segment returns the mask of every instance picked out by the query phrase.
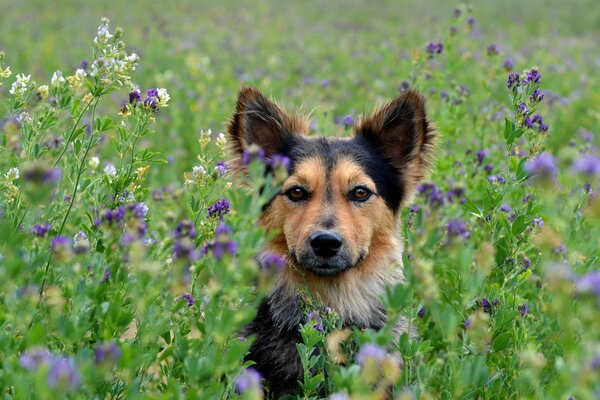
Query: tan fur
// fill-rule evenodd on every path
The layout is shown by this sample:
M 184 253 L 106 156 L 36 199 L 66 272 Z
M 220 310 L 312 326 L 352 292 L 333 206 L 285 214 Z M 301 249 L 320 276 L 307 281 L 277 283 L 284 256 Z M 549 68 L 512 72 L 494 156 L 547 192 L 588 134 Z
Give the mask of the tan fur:
M 297 265 L 288 257 L 288 266 L 280 275 L 278 284 L 293 293 L 296 287 L 306 288 L 317 300 L 337 311 L 344 319 L 358 321 L 368 326 L 385 286 L 402 281 L 401 255 L 402 249 L 397 228 L 397 218 L 385 204 L 383 199 L 374 194 L 368 202 L 357 204 L 347 200 L 347 192 L 356 185 L 363 185 L 375 192 L 375 184 L 355 161 L 349 158 L 338 160 L 331 176 L 333 187 L 333 200 L 329 205 L 325 200 L 325 164 L 318 158 L 310 158 L 299 165 L 295 173 L 284 182 L 282 193 L 292 186 L 301 184 L 313 194 L 306 204 L 299 205 L 290 202 L 283 196 L 277 196 L 263 216 L 261 223 L 267 230 L 281 232 L 268 244 L 268 250 L 287 255 L 289 250 L 297 250 L 299 246 L 307 245 L 307 237 L 313 232 L 321 228 L 322 221 L 334 215 L 336 221 L 336 229 L 343 237 L 346 245 L 351 249 L 352 255 L 358 259 L 360 252 L 367 254 L 360 263 L 338 276 L 332 277 L 317 276 Z

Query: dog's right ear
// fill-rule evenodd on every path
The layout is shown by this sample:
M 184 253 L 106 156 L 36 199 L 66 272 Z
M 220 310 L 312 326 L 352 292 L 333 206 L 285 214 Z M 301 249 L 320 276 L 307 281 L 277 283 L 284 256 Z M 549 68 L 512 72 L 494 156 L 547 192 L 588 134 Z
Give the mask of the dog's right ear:
M 261 94 L 257 89 L 249 87 L 245 87 L 240 90 L 234 114 L 230 120 L 228 130 L 232 150 L 237 155 L 241 155 L 244 149 L 253 144 L 257 145 L 262 148 L 267 157 L 284 151 L 285 147 L 291 143 L 294 138 L 308 132 L 308 124 L 305 120 L 298 117 L 288 115 L 284 110 Z

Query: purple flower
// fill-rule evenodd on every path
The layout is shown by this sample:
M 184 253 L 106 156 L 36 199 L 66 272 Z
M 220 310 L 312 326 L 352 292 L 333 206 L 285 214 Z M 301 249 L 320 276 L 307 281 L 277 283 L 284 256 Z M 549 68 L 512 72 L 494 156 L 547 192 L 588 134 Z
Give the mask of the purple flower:
M 467 20 L 467 22 L 472 28 L 475 25 L 476 21 L 477 20 L 473 17 L 469 17 Z
M 71 241 L 70 238 L 60 235 L 55 237 L 51 240 L 51 248 L 54 253 L 59 253 L 70 250 Z
M 523 128 L 527 128 L 532 129 L 534 126 L 534 124 L 531 118 L 529 117 L 527 117 L 522 121 L 521 126 Z
M 517 114 L 523 115 L 528 113 L 529 112 L 529 108 L 527 107 L 525 103 L 523 103 L 523 102 L 519 104 L 517 108 Z
M 522 198 L 523 203 L 529 203 L 535 199 L 535 194 L 533 193 L 531 193 Z
M 244 370 L 235 378 L 235 382 L 236 392 L 240 394 L 244 393 L 250 390 L 260 390 L 261 386 L 261 380 L 262 378 L 260 374 L 255 368 L 249 367 Z
M 201 251 L 201 255 L 206 255 L 210 252 L 212 252 L 215 259 L 219 260 L 226 254 L 233 254 L 237 251 L 238 245 L 230 236 L 232 232 L 231 228 L 227 224 L 222 223 L 217 226 L 215 233 L 215 240 L 205 244 Z
M 434 54 L 441 54 L 443 51 L 443 44 L 439 42 L 435 43 L 432 42 L 427 45 L 425 49 L 426 53 L 428 53 L 430 58 L 432 58 Z
M 418 185 L 417 189 L 418 193 L 424 195 L 430 205 L 435 206 L 440 206 L 444 204 L 445 200 L 444 192 L 435 185 L 431 183 L 426 183 Z
M 514 67 L 514 65 L 513 61 L 509 58 L 504 61 L 503 66 L 506 71 L 512 71 Z
M 30 182 L 38 184 L 47 184 L 53 186 L 57 183 L 60 178 L 62 174 L 61 170 L 57 168 L 49 168 L 42 164 L 34 164 L 23 171 L 24 180 Z
M 469 238 L 471 234 L 467 227 L 465 220 L 455 219 L 450 219 L 447 225 L 447 231 L 449 236 L 454 237 L 460 237 L 464 239 Z
M 592 143 L 594 140 L 594 133 L 585 129 L 581 128 L 579 131 L 579 136 L 587 143 Z
M 497 46 L 498 45 L 492 44 L 488 46 L 486 50 L 488 56 L 493 56 L 499 54 L 499 50 Z
M 524 303 L 517 307 L 523 317 L 524 316 L 529 312 L 527 305 Z
M 147 214 L 148 210 L 148 206 L 143 202 L 138 202 L 140 203 L 135 203 L 127 205 L 127 210 L 131 212 L 135 218 L 144 220 Z
M 551 178 L 557 175 L 558 169 L 556 164 L 556 160 L 553 156 L 546 152 L 539 154 L 535 159 L 526 162 L 526 167 L 527 171 L 532 174 L 544 178 Z
M 502 204 L 502 206 L 500 208 L 501 211 L 507 213 L 512 212 L 512 208 L 507 204 Z
M 523 82 L 526 83 L 531 83 L 536 84 L 540 83 L 541 77 L 541 75 L 537 69 L 532 69 L 528 71 L 527 70 L 525 77 L 523 78 Z
M 270 157 L 269 164 L 270 167 L 274 170 L 281 169 L 285 171 L 287 173 L 290 165 L 290 161 L 289 157 L 286 156 L 281 154 L 274 154 L 274 155 Z
M 476 156 L 479 163 L 481 165 L 483 161 L 489 154 L 489 150 L 483 149 L 477 151 Z
M 523 260 L 523 265 L 524 269 L 529 269 L 531 265 L 531 261 L 528 258 L 524 257 Z
M 584 293 L 591 293 L 595 295 L 600 299 L 600 270 L 595 270 L 589 272 L 577 281 L 576 286 L 577 291 Z
M 486 313 L 490 313 L 491 311 L 492 306 L 488 300 L 489 299 L 483 298 L 481 302 L 481 305 Z
M 179 223 L 174 231 L 173 230 L 172 236 L 177 239 L 185 238 L 186 237 L 192 239 L 196 238 L 197 232 L 193 222 L 189 220 L 184 220 Z
M 469 329 L 471 325 L 472 322 L 470 318 L 467 318 L 464 323 L 464 327 L 467 329 Z
M 417 313 L 417 315 L 421 318 L 423 318 L 425 314 L 425 307 L 423 306 L 421 306 Z
M 465 201 L 464 192 L 465 194 L 465 189 L 460 187 L 453 187 L 448 191 L 446 195 L 449 202 L 453 202 L 458 200 L 461 203 Z
M 34 225 L 31 230 L 32 233 L 36 236 L 42 238 L 40 237 L 45 237 L 48 232 L 51 228 L 51 224 L 40 224 L 38 225 Z
M 591 365 L 592 369 L 597 370 L 599 370 L 600 368 L 600 355 L 596 355 L 592 360 Z
M 520 77 L 518 73 L 511 73 L 508 75 L 507 86 L 508 90 L 513 90 L 519 87 L 521 82 L 520 81 Z
M 383 347 L 370 343 L 369 343 L 362 346 L 357 353 L 355 357 L 356 361 L 362 366 L 370 359 L 374 360 L 378 363 L 384 360 L 387 355 L 386 351 Z
M 284 258 L 274 253 L 268 253 L 262 258 L 261 265 L 262 267 L 266 269 L 275 269 L 280 270 L 284 268 L 286 264 Z
M 208 217 L 217 217 L 221 220 L 222 220 L 224 215 L 228 213 L 230 210 L 230 203 L 224 198 L 217 201 L 210 206 L 209 205 L 208 212 Z
M 74 243 L 73 247 L 75 254 L 79 254 L 77 255 L 83 254 L 88 252 L 90 248 L 90 244 L 89 240 L 87 236 L 83 231 L 80 231 L 74 235 L 73 242 Z
M 343 120 L 343 122 L 346 127 L 350 127 L 350 126 L 354 125 L 354 118 L 350 115 L 346 115 Z
M 42 364 L 50 364 L 53 358 L 49 351 L 47 349 L 39 347 L 29 349 L 20 355 L 19 364 L 24 368 L 30 371 L 34 371 L 38 369 Z
M 493 170 L 493 165 L 489 163 L 485 165 L 484 164 L 484 169 L 487 173 L 491 173 Z
M 121 351 L 116 343 L 103 343 L 105 344 L 100 344 L 96 347 L 94 361 L 97 365 L 105 362 L 116 363 L 120 360 L 121 356 Z
M 107 267 L 104 271 L 103 277 L 101 281 L 101 283 L 107 283 L 109 281 L 111 274 L 110 275 L 110 271 Z
M 242 155 L 242 166 L 249 166 L 251 162 L 258 159 L 261 163 L 265 163 L 265 154 L 264 150 L 257 146 L 250 146 L 250 148 L 243 150 Z
M 179 297 L 178 300 L 182 300 L 187 302 L 188 306 L 188 307 L 192 307 L 195 303 L 195 301 L 194 297 L 190 294 L 184 294 Z
M 542 101 L 544 97 L 544 95 L 539 89 L 535 89 L 533 93 L 531 94 L 530 98 L 531 102 L 536 103 L 538 103 Z
M 215 167 L 215 171 L 216 171 L 219 177 L 223 177 L 227 172 L 228 171 L 227 164 L 225 161 L 219 161 Z
M 137 89 L 129 93 L 129 103 L 134 105 L 141 101 L 141 92 Z
M 312 325 L 312 327 L 318 331 L 323 331 L 322 318 L 319 311 L 317 311 L 313 310 L 308 313 L 307 318 L 307 323 Z
M 172 254 L 175 260 L 185 260 L 191 262 L 195 261 L 200 258 L 193 241 L 189 238 L 185 237 L 179 239 L 173 244 L 172 249 Z
M 541 228 L 544 226 L 544 222 L 542 218 L 533 218 L 535 219 L 531 222 L 531 226 L 535 228 Z
M 586 154 L 581 157 L 575 160 L 572 165 L 572 170 L 575 172 L 588 175 L 588 176 L 592 177 L 600 173 L 600 157 L 595 156 L 591 154 Z
M 222 223 L 218 225 L 215 230 L 215 235 L 220 236 L 226 236 L 231 235 L 232 231 L 231 227 L 224 223 Z
M 47 379 L 49 386 L 56 387 L 60 387 L 66 389 L 73 389 L 81 384 L 81 379 L 74 362 L 72 358 L 68 357 L 60 357 L 55 359 L 53 363 L 51 364 Z

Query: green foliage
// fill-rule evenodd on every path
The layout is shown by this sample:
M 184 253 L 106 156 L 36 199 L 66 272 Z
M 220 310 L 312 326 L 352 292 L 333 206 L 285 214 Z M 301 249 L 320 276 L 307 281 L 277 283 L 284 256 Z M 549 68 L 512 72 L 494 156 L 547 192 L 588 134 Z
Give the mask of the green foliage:
M 224 173 L 227 139 L 217 132 L 232 111 L 237 88 L 247 83 L 310 112 L 314 134 L 345 136 L 349 130 L 343 120 L 397 94 L 398 88 L 415 87 L 426 95 L 428 112 L 440 135 L 434 172 L 402 212 L 406 284 L 388 288 L 382 299 L 390 321 L 380 331 L 345 328 L 339 316 L 312 298 L 301 305 L 305 315 L 297 348 L 304 370 L 301 398 L 381 398 L 388 392 L 397 399 L 597 398 L 600 388 L 599 272 L 600 214 L 598 159 L 598 87 L 596 42 L 579 32 L 598 27 L 596 6 L 578 20 L 564 4 L 537 10 L 537 20 L 526 19 L 520 1 L 503 5 L 525 18 L 522 26 L 509 26 L 490 3 L 479 8 L 421 5 L 412 13 L 392 2 L 380 9 L 352 2 L 344 6 L 326 1 L 304 6 L 263 1 L 252 7 L 225 2 L 222 8 L 206 6 L 198 22 L 189 12 L 195 2 L 167 9 L 141 1 L 127 2 L 125 17 L 99 3 L 81 20 L 72 2 L 64 1 L 60 12 L 32 1 L 8 8 L 0 32 L 5 53 L 0 54 L 0 306 L 0 388 L 3 398 L 262 398 L 262 390 L 243 359 L 253 339 L 241 335 L 273 281 L 276 271 L 260 269 L 254 259 L 269 237 L 257 224 L 262 206 L 277 192 L 281 174 L 267 175 L 259 156 L 250 163 L 247 176 Z M 102 13 L 127 27 L 112 31 L 103 19 L 90 49 L 89 35 Z M 543 31 L 554 11 L 566 16 L 551 34 Z M 438 21 L 426 30 L 414 15 L 435 15 Z M 519 83 L 507 86 L 508 73 L 519 73 Z M 414 335 L 396 333 L 398 324 L 405 324 Z M 88 60 L 87 66 L 73 67 L 79 58 Z M 588 170 L 577 163 L 591 156 Z M 143 57 L 128 52 L 123 39 Z

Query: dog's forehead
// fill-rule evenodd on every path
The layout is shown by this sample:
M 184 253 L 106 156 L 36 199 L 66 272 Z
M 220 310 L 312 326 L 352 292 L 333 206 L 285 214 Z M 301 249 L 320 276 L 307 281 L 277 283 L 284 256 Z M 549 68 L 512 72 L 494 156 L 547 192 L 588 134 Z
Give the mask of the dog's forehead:
M 306 174 L 308 169 L 315 169 L 309 173 L 321 175 L 326 179 L 330 179 L 334 169 L 349 160 L 375 183 L 377 192 L 381 195 L 392 210 L 397 211 L 404 195 L 404 189 L 401 175 L 392 165 L 390 160 L 386 160 L 376 147 L 360 136 L 356 136 L 348 139 L 332 138 L 314 138 L 300 137 L 289 143 L 282 149 L 282 153 L 288 156 L 291 160 L 290 169 L 290 176 L 299 173 L 298 168 L 303 165 L 301 173 Z M 309 160 L 315 160 L 308 163 Z

